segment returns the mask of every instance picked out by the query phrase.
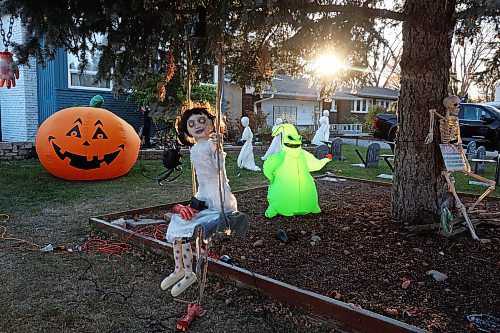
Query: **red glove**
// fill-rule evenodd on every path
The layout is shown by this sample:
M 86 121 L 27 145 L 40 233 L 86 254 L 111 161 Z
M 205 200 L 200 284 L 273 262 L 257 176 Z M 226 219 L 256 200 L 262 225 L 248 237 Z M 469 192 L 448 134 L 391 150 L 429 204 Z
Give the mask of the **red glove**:
M 8 52 L 9 51 L 0 52 L 0 87 L 4 87 L 3 86 L 5 82 L 8 90 L 11 86 L 16 87 L 16 79 L 19 79 L 19 70 L 17 64 L 13 60 L 12 53 Z
M 189 206 L 185 206 L 180 204 L 176 204 L 172 209 L 174 213 L 178 214 L 185 220 L 191 220 L 194 215 L 199 212 L 199 211 Z

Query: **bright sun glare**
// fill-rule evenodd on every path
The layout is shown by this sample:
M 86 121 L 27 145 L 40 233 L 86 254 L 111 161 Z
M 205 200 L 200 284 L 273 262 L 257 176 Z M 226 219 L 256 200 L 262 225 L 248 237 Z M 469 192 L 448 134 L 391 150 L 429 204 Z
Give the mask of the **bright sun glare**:
M 341 63 L 338 58 L 337 59 L 334 55 L 328 54 L 323 54 L 318 57 L 315 61 L 313 65 L 315 70 L 317 74 L 322 76 L 326 76 L 334 74 L 340 70 L 342 66 Z

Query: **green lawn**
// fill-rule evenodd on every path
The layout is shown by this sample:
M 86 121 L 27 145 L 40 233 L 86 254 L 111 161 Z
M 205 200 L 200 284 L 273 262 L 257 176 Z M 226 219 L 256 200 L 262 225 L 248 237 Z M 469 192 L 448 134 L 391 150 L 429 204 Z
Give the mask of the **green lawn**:
M 137 313 L 160 320 L 170 327 L 175 327 L 175 320 L 184 315 L 185 306 L 172 301 L 165 293 L 160 293 L 158 286 L 162 278 L 172 270 L 172 262 L 163 257 L 137 251 L 109 261 L 106 256 L 92 253 L 69 255 L 49 255 L 26 250 L 33 245 L 19 243 L 11 237 L 37 243 L 41 246 L 48 244 L 61 245 L 74 249 L 92 237 L 101 234 L 89 227 L 88 218 L 92 216 L 162 204 L 187 200 L 191 195 L 191 175 L 188 165 L 179 180 L 161 186 L 141 175 L 141 170 L 150 175 L 155 175 L 164 170 L 161 161 L 138 161 L 130 173 L 120 178 L 102 181 L 68 181 L 57 178 L 48 173 L 37 160 L 0 162 L 0 232 L 3 239 L 0 239 L 0 298 L 9 302 L 0 302 L 0 332 L 145 332 L 150 321 L 136 319 Z M 227 320 L 220 320 L 218 315 L 208 315 L 196 323 L 193 332 L 251 331 L 268 332 L 268 324 L 262 320 L 260 311 L 254 312 L 255 304 L 263 304 L 270 309 L 269 301 L 262 301 L 260 297 L 224 284 L 222 289 L 208 288 L 204 299 L 214 313 L 223 313 Z M 360 163 L 353 146 L 344 147 L 345 161 L 329 163 L 327 170 L 340 169 L 342 176 L 375 179 L 378 174 L 391 172 L 382 160 L 378 169 L 353 168 L 350 163 Z M 227 156 L 227 172 L 233 191 L 267 185 L 267 181 L 261 173 L 236 168 L 236 153 Z M 269 314 L 279 331 L 302 332 L 332 332 L 327 323 L 317 322 L 325 329 L 305 329 L 284 319 L 281 311 Z M 478 186 L 465 187 L 463 177 L 458 177 L 460 190 L 474 190 L 477 194 L 486 189 Z M 122 291 L 133 304 L 127 304 L 122 297 L 103 297 L 101 289 L 116 296 L 116 291 Z M 228 306 L 226 300 L 231 297 L 238 306 Z M 262 166 L 261 156 L 256 156 L 257 165 Z M 493 178 L 491 165 L 486 176 Z M 366 148 L 358 147 L 364 155 Z M 498 188 L 493 195 L 500 196 Z M 194 289 L 190 292 L 195 295 L 198 290 Z
M 167 183 L 162 187 L 157 185 L 155 181 L 142 177 L 141 170 L 150 175 L 155 175 L 164 170 L 160 160 L 139 160 L 132 170 L 126 176 L 115 179 L 102 181 L 68 181 L 57 178 L 48 173 L 40 164 L 38 160 L 5 161 L 0 163 L 0 212 L 19 212 L 28 210 L 35 213 L 51 205 L 73 205 L 91 198 L 102 198 L 101 204 L 93 204 L 96 213 L 105 213 L 111 210 L 141 207 L 188 199 L 191 187 L 191 176 L 189 163 L 184 163 L 184 171 L 181 177 L 171 183 Z M 352 163 L 361 163 L 353 148 L 358 148 L 363 157 L 366 153 L 366 147 L 357 147 L 350 145 L 343 145 L 343 154 L 347 160 L 330 162 L 327 166 L 327 171 L 342 170 L 336 175 L 388 182 L 391 180 L 376 178 L 381 173 L 392 174 L 386 163 L 381 159 L 379 168 L 363 168 L 351 166 Z M 236 165 L 237 154 L 228 154 L 226 165 L 228 177 L 233 191 L 253 187 L 264 186 L 268 183 L 262 173 L 238 169 Z M 458 173 L 456 177 L 458 191 L 479 194 L 485 191 L 486 187 L 467 184 L 471 178 Z M 494 165 L 488 164 L 484 177 L 494 179 Z M 256 155 L 256 164 L 262 167 L 261 155 Z M 491 195 L 500 197 L 500 191 L 498 187 Z M 390 154 L 392 151 L 382 149 L 381 154 Z M 107 196 L 114 198 L 112 203 L 106 200 Z
M 380 173 L 392 174 L 390 169 L 382 158 L 380 160 L 379 168 L 363 168 L 352 166 L 350 164 L 361 163 L 361 161 L 353 149 L 357 148 L 360 152 L 364 159 L 365 158 L 367 147 L 357 147 L 350 145 L 343 145 L 343 156 L 347 159 L 344 161 L 336 161 L 329 164 L 328 170 L 337 169 L 343 171 L 337 175 L 341 176 L 375 180 L 389 183 L 391 180 L 376 178 Z M 469 185 L 469 180 L 476 180 L 461 173 L 455 173 L 456 187 L 458 191 L 468 193 L 480 195 L 486 190 L 486 187 L 477 185 Z M 486 172 L 480 175 L 493 180 L 495 175 L 495 165 L 492 163 L 486 163 Z M 489 196 L 500 197 L 500 186 L 497 186 L 494 192 Z M 381 154 L 392 154 L 391 149 L 381 149 Z M 473 163 L 470 167 L 474 168 Z
M 175 321 L 185 314 L 186 305 L 173 301 L 169 294 L 159 289 L 159 283 L 173 269 L 172 262 L 164 256 L 148 253 L 136 248 L 133 252 L 108 260 L 108 255 L 91 252 L 68 255 L 49 255 L 33 250 L 48 244 L 61 245 L 73 250 L 93 237 L 111 237 L 90 227 L 88 221 L 91 216 L 186 200 L 191 196 L 191 176 L 188 166 L 179 180 L 161 186 L 141 175 L 141 169 L 153 176 L 164 169 L 160 161 L 139 161 L 127 175 L 116 179 L 101 181 L 68 181 L 57 178 L 48 173 L 37 160 L 16 161 L 0 162 L 0 332 L 151 332 L 151 323 L 159 322 L 170 328 L 175 328 Z M 255 303 L 270 309 L 273 301 L 262 300 L 260 295 L 245 289 L 239 289 L 217 278 L 218 287 L 207 288 L 204 301 L 211 314 L 196 322 L 190 332 L 271 332 L 259 311 L 255 313 Z M 235 166 L 237 157 L 231 154 L 228 158 L 228 173 L 234 190 L 265 185 L 266 181 L 262 174 L 238 170 Z M 328 329 L 305 329 L 282 319 L 282 315 L 268 314 L 279 331 L 308 332 L 334 331 L 329 323 L 319 323 Z M 186 291 L 185 299 L 196 300 L 198 288 Z M 237 306 L 227 306 L 227 298 L 232 298 Z M 220 321 L 218 313 L 224 313 L 225 319 Z
M 30 213 L 34 214 L 50 206 L 56 206 L 63 205 L 68 206 L 92 200 L 93 211 L 97 214 L 123 209 L 142 207 L 189 199 L 191 188 L 191 173 L 189 163 L 184 163 L 184 170 L 180 178 L 163 186 L 157 185 L 156 181 L 143 177 L 141 170 L 152 177 L 164 170 L 161 160 L 139 160 L 128 174 L 116 179 L 96 181 L 69 181 L 57 178 L 48 173 L 36 159 L 28 160 L 0 162 L 0 213 Z M 233 190 L 267 185 L 266 179 L 262 174 L 245 170 L 241 170 L 236 167 L 236 155 L 228 155 L 227 164 L 227 171 Z M 102 200 L 93 201 L 98 198 Z M 113 199 L 111 203 L 108 199 Z

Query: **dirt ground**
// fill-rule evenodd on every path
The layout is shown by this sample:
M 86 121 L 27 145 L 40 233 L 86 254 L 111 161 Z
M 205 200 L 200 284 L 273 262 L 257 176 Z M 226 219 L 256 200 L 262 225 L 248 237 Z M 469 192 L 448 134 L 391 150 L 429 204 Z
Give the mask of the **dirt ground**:
M 416 234 L 408 232 L 404 225 L 398 224 L 390 219 L 390 186 L 354 181 L 334 182 L 324 179 L 317 182 L 321 213 L 307 216 L 264 218 L 264 212 L 267 206 L 266 189 L 254 190 L 237 194 L 239 209 L 248 214 L 251 220 L 251 227 L 247 238 L 227 237 L 214 242 L 217 255 L 227 255 L 239 266 L 250 270 L 395 319 L 434 332 L 456 332 L 475 331 L 474 327 L 465 316 L 472 314 L 486 314 L 500 319 L 500 258 L 498 254 L 500 242 L 500 225 L 482 224 L 476 227 L 477 236 L 491 240 L 485 245 L 473 240 L 468 230 L 450 238 L 434 233 Z M 477 208 L 491 213 L 500 212 L 500 199 L 487 199 Z M 285 230 L 290 241 L 286 246 L 274 236 L 278 228 Z M 448 279 L 439 282 L 426 272 L 433 270 L 446 274 Z M 310 244 L 312 236 L 318 236 L 321 240 L 314 245 Z M 475 197 L 463 197 L 463 203 L 472 203 Z
M 108 201 L 84 205 L 80 202 L 59 207 L 50 204 L 41 212 L 34 214 L 27 209 L 23 215 L 13 214 L 8 217 L 0 214 L 0 333 L 31 333 L 35 332 L 68 333 L 96 332 L 102 333 L 175 332 L 175 322 L 186 313 L 186 305 L 175 301 L 168 293 L 160 290 L 159 285 L 162 279 L 173 270 L 173 262 L 165 257 L 137 250 L 108 259 L 108 255 L 97 253 L 69 253 L 51 254 L 28 250 L 36 247 L 20 240 L 34 242 L 38 245 L 51 243 L 73 249 L 94 236 L 101 237 L 107 236 L 97 231 L 90 231 L 88 219 L 92 211 L 109 211 Z M 203 300 L 207 312 L 205 316 L 196 320 L 189 332 L 305 332 L 338 332 L 333 324 L 313 315 L 264 298 L 260 294 L 244 288 L 238 288 L 224 280 L 211 276 Z M 198 288 L 194 287 L 183 295 L 184 300 L 196 300 Z

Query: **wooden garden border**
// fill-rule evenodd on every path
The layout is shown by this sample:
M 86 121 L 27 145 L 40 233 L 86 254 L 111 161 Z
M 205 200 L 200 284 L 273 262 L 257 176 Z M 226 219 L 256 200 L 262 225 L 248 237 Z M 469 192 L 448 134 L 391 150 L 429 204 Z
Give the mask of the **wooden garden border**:
M 321 315 L 337 322 L 342 329 L 351 332 L 391 333 L 408 332 L 427 332 L 424 330 L 416 327 L 358 307 L 306 290 L 297 287 L 248 270 L 209 258 L 209 271 L 263 292 L 274 299 L 289 305 L 297 306 Z M 115 213 L 89 218 L 90 225 L 111 233 L 137 246 L 159 254 L 172 256 L 172 246 L 168 243 L 121 227 L 108 222 L 104 219 L 110 220 L 128 215 L 144 214 L 156 210 L 167 210 L 174 205 L 174 203 Z M 236 192 L 235 194 L 261 189 L 266 187 L 259 187 Z M 335 177 L 352 180 L 359 180 L 345 177 Z

